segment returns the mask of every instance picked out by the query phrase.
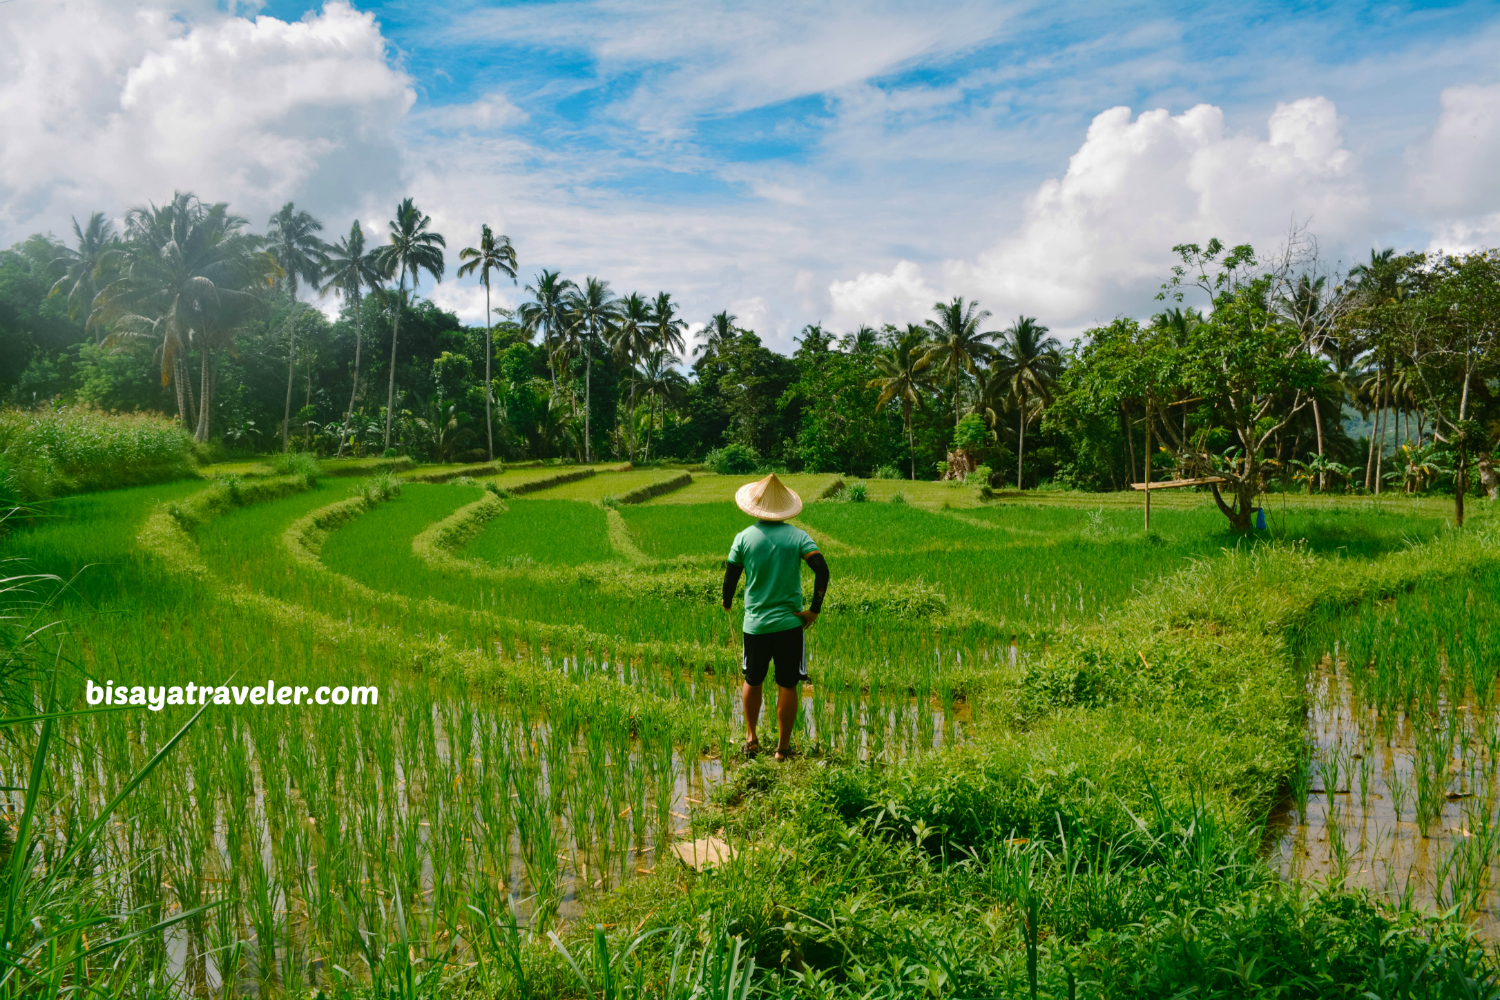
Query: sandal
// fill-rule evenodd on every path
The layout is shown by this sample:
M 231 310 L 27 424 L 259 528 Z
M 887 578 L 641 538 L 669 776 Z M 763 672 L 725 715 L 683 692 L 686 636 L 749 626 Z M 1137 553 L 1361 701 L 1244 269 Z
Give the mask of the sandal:
M 757 740 L 746 740 L 742 746 L 742 755 L 748 760 L 753 760 L 760 753 L 761 748 Z
M 775 753 L 774 757 L 777 762 L 785 762 L 797 757 L 796 751 L 791 749 L 783 752 L 779 747 Z

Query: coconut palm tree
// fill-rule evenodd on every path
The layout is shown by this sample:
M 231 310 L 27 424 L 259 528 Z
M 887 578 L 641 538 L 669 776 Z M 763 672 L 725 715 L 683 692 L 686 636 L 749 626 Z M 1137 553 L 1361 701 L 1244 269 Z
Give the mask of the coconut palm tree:
M 706 328 L 702 331 L 703 343 L 694 348 L 694 355 L 702 353 L 705 358 L 715 356 L 741 332 L 734 325 L 737 318 L 726 310 L 713 316 Z
M 875 358 L 875 365 L 880 374 L 868 383 L 868 388 L 879 388 L 880 395 L 875 406 L 875 412 L 894 400 L 900 400 L 903 421 L 907 434 L 911 460 L 910 479 L 915 480 L 915 451 L 912 424 L 914 407 L 921 406 L 929 383 L 925 373 L 932 361 L 925 349 L 927 334 L 923 328 L 911 324 L 905 333 L 889 351 Z
M 77 249 L 65 248 L 60 256 L 53 261 L 54 265 L 65 267 L 65 272 L 52 286 L 48 298 L 66 293 L 69 319 L 74 319 L 89 312 L 94 296 L 103 283 L 103 277 L 112 253 L 120 247 L 120 241 L 111 222 L 99 211 L 90 216 L 87 226 L 81 228 L 75 217 L 72 224 L 77 242 Z
M 322 223 L 305 211 L 299 211 L 290 200 L 270 218 L 266 246 L 283 273 L 279 279 L 288 299 L 287 327 L 289 332 L 288 377 L 282 433 L 284 453 L 289 446 L 290 407 L 296 351 L 295 336 L 295 321 L 299 280 L 304 280 L 316 287 L 323 274 L 325 243 L 315 234 L 323 229 Z
M 679 403 L 686 393 L 687 380 L 676 367 L 677 355 L 667 348 L 659 346 L 652 349 L 645 357 L 638 376 L 648 399 L 648 424 L 644 455 L 649 458 L 658 402 L 662 405 L 663 419 L 666 405 Z
M 398 275 L 397 308 L 393 330 L 386 414 L 384 447 L 389 450 L 394 398 L 394 387 L 400 319 L 404 304 L 405 279 L 410 274 L 414 293 L 418 285 L 421 271 L 426 270 L 437 282 L 441 281 L 445 266 L 442 249 L 446 246 L 444 236 L 430 230 L 431 218 L 416 207 L 409 196 L 398 205 L 395 219 L 389 221 L 389 244 L 377 250 L 377 261 L 385 278 Z
M 530 335 L 540 332 L 543 345 L 548 353 L 549 370 L 552 380 L 553 397 L 557 395 L 557 378 L 553 355 L 557 348 L 565 324 L 566 300 L 568 293 L 577 287 L 571 280 L 561 278 L 559 272 L 543 270 L 525 290 L 533 296 L 533 301 L 523 304 L 518 311 L 523 329 Z
M 654 346 L 671 350 L 680 357 L 685 350 L 684 333 L 687 327 L 686 321 L 677 316 L 675 305 L 672 301 L 670 293 L 663 291 L 658 293 L 651 307 L 651 338 Z
M 565 300 L 568 316 L 565 327 L 563 353 L 582 353 L 584 360 L 585 383 L 584 418 L 584 442 L 585 462 L 592 462 L 590 413 L 591 401 L 591 375 L 592 359 L 596 346 L 611 332 L 620 312 L 619 301 L 605 280 L 589 277 L 583 286 L 572 288 Z
M 267 287 L 279 271 L 275 261 L 261 249 L 260 239 L 244 231 L 247 220 L 229 213 L 225 204 L 203 205 L 194 195 L 178 193 L 169 205 L 132 208 L 125 221 L 131 238 L 113 252 L 118 276 L 96 294 L 89 324 L 110 330 L 105 346 L 120 338 L 150 338 L 160 343 L 162 385 L 176 381 L 180 419 L 198 441 L 208 441 L 216 383 L 215 352 L 227 346 L 250 319 L 264 312 L 264 301 L 254 290 Z M 185 359 L 192 348 L 199 351 L 200 377 L 198 404 L 194 414 Z
M 508 235 L 495 236 L 488 225 L 483 224 L 479 246 L 462 249 L 458 255 L 463 262 L 456 274 L 461 278 L 478 271 L 486 296 L 486 350 L 485 383 L 487 442 L 489 461 L 493 462 L 494 456 L 491 404 L 492 311 L 490 304 L 490 274 L 492 270 L 510 276 L 515 284 L 517 261 L 516 255 Z
M 1021 316 L 1001 334 L 1002 342 L 994 366 L 1018 404 L 1017 490 L 1023 489 L 1024 437 L 1025 426 L 1033 416 L 1040 416 L 1041 410 L 1050 403 L 1053 388 L 1062 371 L 1063 365 L 1061 346 L 1055 338 L 1048 336 L 1048 328 L 1037 323 L 1034 317 Z
M 987 360 L 994 354 L 994 347 L 988 342 L 996 335 L 991 332 L 982 332 L 979 328 L 990 315 L 988 311 L 980 309 L 977 301 L 964 302 L 963 297 L 956 297 L 948 303 L 935 303 L 934 308 L 937 318 L 928 320 L 926 326 L 933 344 L 927 350 L 928 364 L 937 366 L 938 371 L 947 375 L 953 392 L 955 427 L 963 415 L 959 397 L 959 383 L 962 373 L 974 374 L 977 363 Z
M 350 402 L 340 437 L 338 457 L 341 457 L 347 441 L 350 422 L 355 411 L 361 360 L 362 340 L 362 304 L 364 288 L 374 290 L 380 287 L 383 277 L 374 253 L 365 251 L 365 241 L 359 221 L 355 219 L 347 237 L 326 249 L 326 263 L 328 280 L 319 291 L 322 296 L 335 291 L 352 310 L 356 321 L 356 344 Z
M 851 333 L 845 334 L 840 346 L 851 354 L 873 354 L 880 349 L 880 335 L 873 326 L 863 326 Z
M 639 359 L 653 347 L 651 303 L 638 293 L 632 293 L 620 301 L 618 319 L 610 338 L 611 346 L 628 367 L 630 381 L 629 434 L 628 442 L 629 458 L 633 462 L 635 458 L 636 365 Z

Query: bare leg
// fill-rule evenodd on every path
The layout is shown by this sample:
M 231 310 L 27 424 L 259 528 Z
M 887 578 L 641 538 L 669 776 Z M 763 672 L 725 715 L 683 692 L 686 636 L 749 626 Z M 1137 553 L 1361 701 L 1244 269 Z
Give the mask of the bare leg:
M 778 687 L 777 719 L 778 723 L 778 754 L 785 756 L 790 753 L 790 741 L 792 730 L 795 724 L 801 693 L 801 684 L 794 687 Z M 760 706 L 757 702 L 757 714 Z
M 747 742 L 757 742 L 757 728 L 762 706 L 762 685 L 751 685 L 746 682 L 743 686 L 742 696 L 743 712 L 746 724 Z

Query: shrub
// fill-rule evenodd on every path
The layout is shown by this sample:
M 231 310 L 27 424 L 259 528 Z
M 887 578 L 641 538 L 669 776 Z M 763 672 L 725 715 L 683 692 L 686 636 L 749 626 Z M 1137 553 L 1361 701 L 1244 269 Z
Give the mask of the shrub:
M 389 459 L 398 457 L 398 453 L 395 448 L 387 447 L 382 453 L 381 457 Z
M 609 509 L 618 509 L 621 505 L 620 500 L 613 495 L 606 495 L 601 498 L 601 505 Z
M 888 499 L 891 504 L 904 505 L 908 503 L 908 500 L 904 491 L 898 490 Z
M 905 478 L 901 471 L 895 465 L 881 465 L 874 470 L 871 477 L 875 479 L 892 480 L 897 480 Z
M 866 502 L 869 498 L 867 485 L 861 481 L 854 481 L 846 486 L 841 495 L 842 501 L 855 503 Z
M 269 463 L 275 475 L 295 475 L 303 477 L 310 483 L 315 481 L 322 473 L 317 461 L 311 454 L 294 452 L 280 454 L 273 457 Z
M 957 424 L 952 441 L 952 450 L 972 452 L 985 446 L 991 438 L 990 432 L 983 418 L 976 414 L 971 413 L 963 417 Z
M 761 460 L 756 451 L 749 446 L 739 443 L 732 443 L 720 449 L 714 449 L 705 457 L 704 464 L 708 470 L 721 475 L 738 475 L 752 473 L 759 468 Z
M 970 473 L 966 477 L 965 482 L 976 487 L 980 498 L 989 499 L 994 495 L 991 486 L 993 475 L 992 469 L 987 464 L 980 464 Z
M 369 505 L 384 501 L 400 495 L 402 484 L 401 479 L 389 471 L 381 471 L 356 483 L 350 491 L 356 495 L 362 496 Z
M 40 500 L 71 492 L 86 492 L 174 480 L 196 475 L 192 441 L 173 420 L 150 414 L 118 415 L 80 406 L 46 411 L 0 410 L 0 460 L 11 489 L 22 501 Z

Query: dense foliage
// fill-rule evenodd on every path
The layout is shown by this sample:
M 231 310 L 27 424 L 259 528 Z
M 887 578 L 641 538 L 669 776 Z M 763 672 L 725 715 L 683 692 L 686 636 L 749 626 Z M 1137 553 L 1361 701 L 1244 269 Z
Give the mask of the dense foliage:
M 132 208 L 119 236 L 100 213 L 75 230 L 74 246 L 39 234 L 0 254 L 0 394 L 19 406 L 78 402 L 112 410 L 173 412 L 196 440 L 239 452 L 298 449 L 325 454 L 400 454 L 440 462 L 535 458 L 713 461 L 733 468 L 963 478 L 986 466 L 993 484 L 1115 490 L 1151 478 L 1218 478 L 1220 508 L 1236 528 L 1249 525 L 1257 494 L 1268 488 L 1363 492 L 1500 489 L 1491 457 L 1500 438 L 1495 376 L 1500 373 L 1500 254 L 1378 254 L 1345 275 L 1327 274 L 1297 238 L 1273 261 L 1259 261 L 1250 246 L 1183 245 L 1153 314 L 1089 330 L 1068 350 L 1026 315 L 998 331 L 976 301 L 937 302 L 927 323 L 835 334 L 809 324 L 788 358 L 723 311 L 692 337 L 669 292 L 620 295 L 597 276 L 574 282 L 551 270 L 535 275 L 520 310 L 491 309 L 493 322 L 471 328 L 418 294 L 418 278 L 443 279 L 445 239 L 409 198 L 397 208 L 386 242 L 368 241 L 358 224 L 332 245 L 317 236 L 322 223 L 286 205 L 259 238 L 225 207 L 179 193 L 167 205 Z M 486 226 L 458 258 L 485 286 L 517 276 L 517 250 Z M 342 303 L 335 319 L 310 304 L 312 289 Z

